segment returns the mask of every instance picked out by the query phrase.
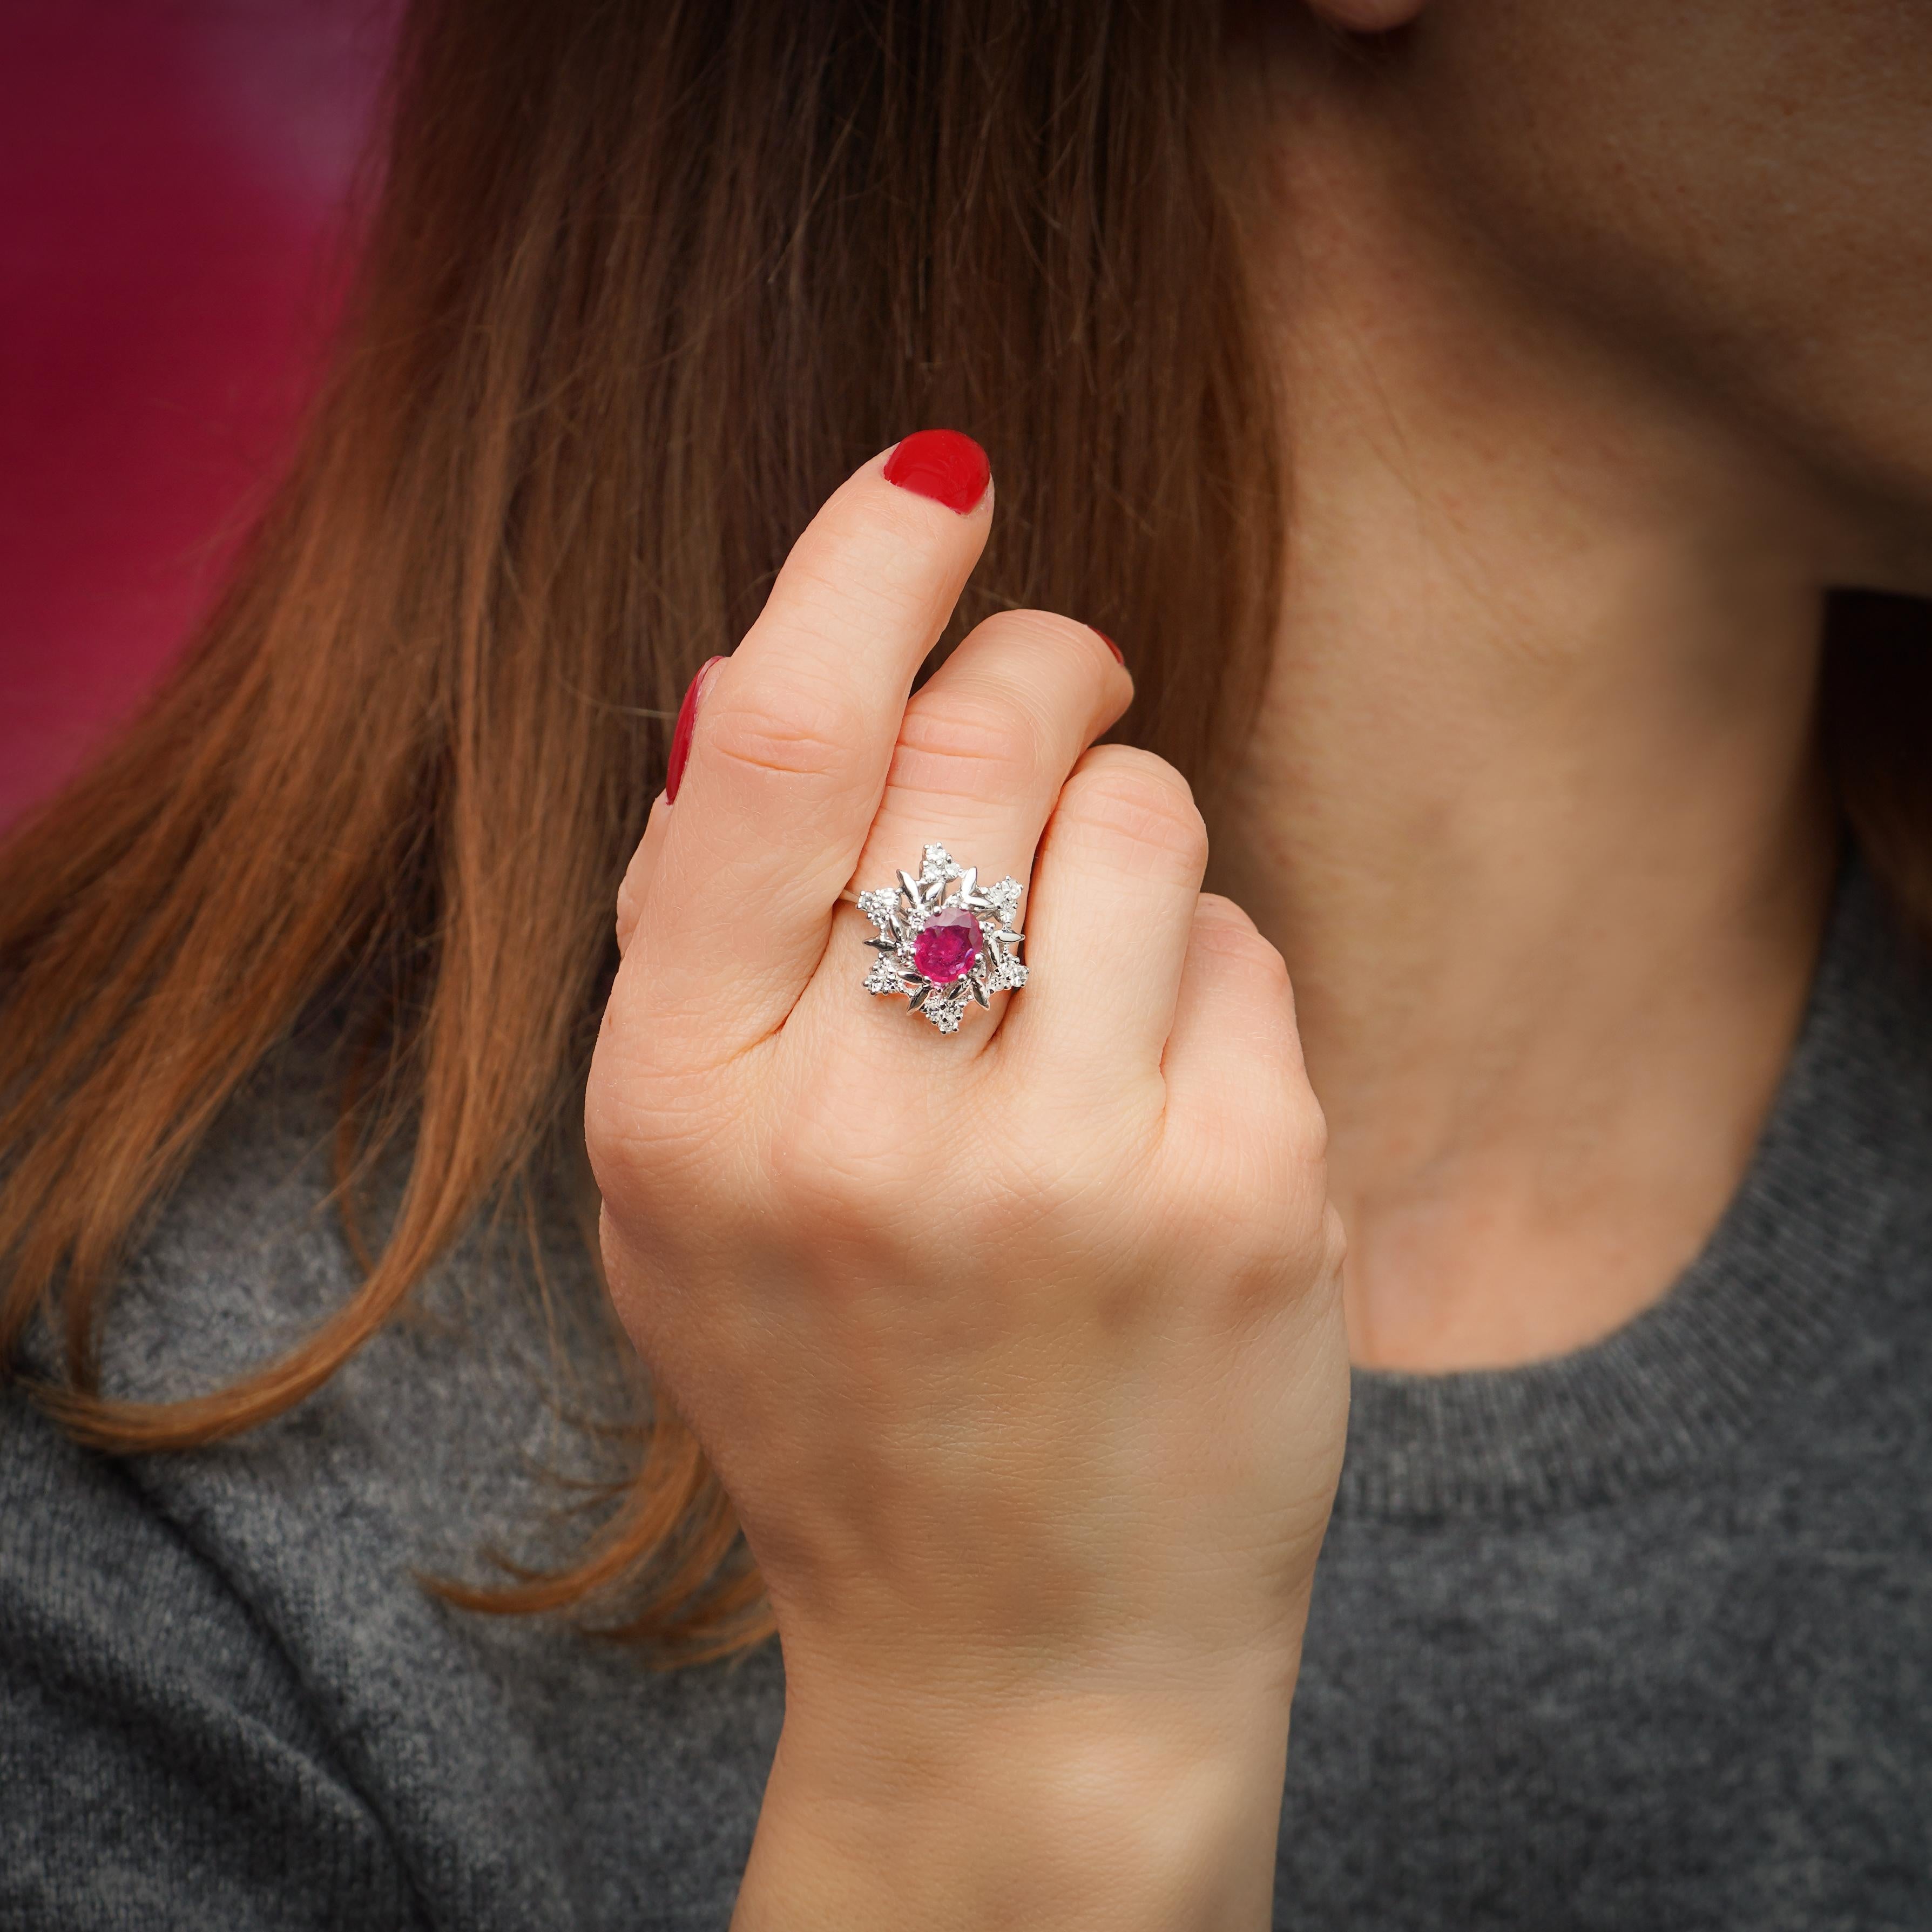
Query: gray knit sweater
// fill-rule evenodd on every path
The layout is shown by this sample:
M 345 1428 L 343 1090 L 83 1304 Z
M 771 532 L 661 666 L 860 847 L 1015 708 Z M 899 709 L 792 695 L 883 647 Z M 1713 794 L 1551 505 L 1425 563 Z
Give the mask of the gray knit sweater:
M 1856 867 L 1843 886 L 1808 1021 L 1753 1167 L 1709 1248 L 1665 1300 L 1604 1344 L 1527 1370 L 1424 1378 L 1358 1373 L 1342 1485 L 1318 1576 L 1294 1723 L 1275 1920 L 1316 1928 L 1932 1927 L 1932 994 Z M 584 1421 L 615 1396 L 569 1339 L 590 1287 L 560 1260 L 548 1316 L 503 1250 L 478 1236 L 423 1300 L 294 1416 L 216 1450 L 119 1466 L 75 1450 L 15 1393 L 0 1396 L 0 1924 L 9 1928 L 721 1928 L 727 1922 L 782 1712 L 776 1647 L 736 1664 L 658 1675 L 562 1626 L 458 1612 L 423 1590 L 419 1574 L 489 1575 L 482 1546 L 541 1554 L 568 1479 L 597 1466 Z M 292 1052 L 235 1107 L 130 1274 L 112 1323 L 111 1385 L 150 1395 L 210 1385 L 301 1330 L 349 1291 L 356 1270 L 328 1210 L 320 1072 Z

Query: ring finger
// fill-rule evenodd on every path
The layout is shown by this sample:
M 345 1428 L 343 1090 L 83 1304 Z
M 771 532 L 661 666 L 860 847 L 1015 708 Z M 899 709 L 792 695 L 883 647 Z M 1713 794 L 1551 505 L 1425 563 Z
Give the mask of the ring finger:
M 958 865 L 974 868 L 982 888 L 1007 874 L 1026 884 L 1036 844 L 1067 774 L 1085 749 L 1123 713 L 1132 697 L 1132 682 L 1112 646 L 1090 628 L 1042 611 L 1004 612 L 980 625 L 908 704 L 881 802 L 854 880 L 858 888 L 892 888 L 901 870 L 916 876 L 925 846 L 943 843 Z M 850 976 L 860 962 L 877 959 L 859 944 L 873 930 L 859 913 L 846 908 L 834 929 L 827 994 L 843 1004 L 856 991 Z M 907 1027 L 904 998 L 878 1000 L 876 1024 L 889 1036 L 916 1040 L 926 1029 Z M 962 992 L 970 981 L 950 982 Z

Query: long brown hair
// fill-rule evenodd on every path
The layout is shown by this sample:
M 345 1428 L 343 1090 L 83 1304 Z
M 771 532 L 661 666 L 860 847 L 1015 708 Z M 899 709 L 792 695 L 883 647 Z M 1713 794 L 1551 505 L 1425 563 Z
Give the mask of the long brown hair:
M 404 24 L 364 271 L 304 445 L 231 586 L 178 674 L 116 749 L 0 848 L 1 1359 L 44 1315 L 64 1366 L 37 1394 L 79 1438 L 118 1454 L 194 1447 L 248 1428 L 302 1400 L 382 1324 L 484 1207 L 557 1186 L 571 1168 L 588 1051 L 611 970 L 614 890 L 663 772 L 666 718 L 698 664 L 731 646 L 814 506 L 858 461 L 914 426 L 956 424 L 988 446 L 1002 494 L 992 544 L 952 632 L 1007 604 L 1067 610 L 1129 644 L 1139 695 L 1123 731 L 1203 779 L 1257 692 L 1280 570 L 1280 433 L 1242 267 L 1232 62 L 1218 8 L 1194 0 L 418 0 Z M 237 1087 L 317 1000 L 356 1014 L 362 1076 L 341 1094 L 337 1195 L 352 1238 L 358 1190 L 391 1151 L 406 1160 L 406 1186 L 356 1294 L 303 1344 L 235 1385 L 160 1406 L 103 1399 L 96 1364 L 104 1295 L 142 1227 Z M 560 1609 L 632 1588 L 620 1629 L 674 1658 L 717 1654 L 766 1628 L 727 1503 L 675 1416 L 640 1418 L 635 1479 L 573 1568 L 458 1599 L 493 1610 Z M 1831 687 L 1852 802 L 1878 860 L 1918 905 L 1932 908 L 1932 804 L 1900 705 L 1850 678 Z
M 1106 0 L 421 0 L 405 20 L 360 288 L 305 442 L 230 589 L 181 669 L 123 742 L 0 850 L 2 1354 L 43 1312 L 65 1368 L 38 1396 L 81 1440 L 120 1454 L 199 1445 L 253 1426 L 310 1394 L 386 1319 L 485 1204 L 555 1185 L 580 1125 L 580 1084 L 610 974 L 615 889 L 663 773 L 668 715 L 699 662 L 731 646 L 816 503 L 855 465 L 913 427 L 956 424 L 986 444 L 1001 482 L 1001 518 L 958 624 L 1012 603 L 1066 608 L 1132 643 L 1139 692 L 1133 734 L 1198 771 L 1232 694 L 1258 674 L 1279 520 L 1275 446 L 1255 369 L 1220 137 L 1214 9 Z M 344 1208 L 388 1149 L 407 1149 L 407 1186 L 358 1293 L 299 1346 L 234 1385 L 161 1406 L 104 1400 L 96 1365 L 104 1297 L 142 1225 L 236 1088 L 314 1002 L 346 988 L 365 1034 L 336 1150 Z M 716 1579 L 736 1534 L 728 1505 L 674 1416 L 652 1416 L 628 1502 L 571 1572 L 465 1600 L 513 1610 L 562 1606 L 649 1570 L 624 1628 L 684 1656 L 741 1642 L 761 1628 L 754 1576 Z

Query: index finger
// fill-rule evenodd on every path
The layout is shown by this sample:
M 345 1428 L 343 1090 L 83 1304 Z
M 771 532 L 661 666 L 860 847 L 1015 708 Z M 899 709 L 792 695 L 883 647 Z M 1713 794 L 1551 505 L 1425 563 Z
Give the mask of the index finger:
M 790 552 L 763 611 L 733 656 L 716 667 L 704 685 L 683 772 L 625 965 L 642 976 L 654 1017 L 713 1050 L 747 1044 L 782 1023 L 820 961 L 837 897 L 854 872 L 883 791 L 913 677 L 939 637 L 983 548 L 993 509 L 988 465 L 979 445 L 954 432 L 934 430 L 908 437 L 857 471 L 827 501 Z

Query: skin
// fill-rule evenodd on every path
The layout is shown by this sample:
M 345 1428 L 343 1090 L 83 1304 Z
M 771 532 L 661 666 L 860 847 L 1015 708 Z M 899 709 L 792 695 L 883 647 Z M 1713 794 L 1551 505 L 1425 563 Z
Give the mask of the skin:
M 1364 1 L 1327 10 L 1344 32 L 1400 32 L 1367 61 L 1278 9 L 1254 64 L 1264 105 L 1255 241 L 1293 407 L 1294 554 L 1271 694 L 1214 856 L 1228 899 L 1202 895 L 1205 830 L 1178 777 L 1144 754 L 1090 744 L 1128 701 L 1127 673 L 1070 618 L 1009 613 L 981 627 L 909 706 L 909 682 L 985 538 L 992 499 L 962 517 L 860 470 L 802 536 L 758 625 L 706 686 L 677 802 L 655 812 L 620 906 L 625 954 L 592 1075 L 586 1123 L 618 1310 L 730 1490 L 770 1588 L 788 1665 L 786 1724 L 736 1915 L 740 1928 L 1264 1925 L 1291 1697 L 1346 1414 L 1347 1358 L 1435 1369 L 1532 1359 L 1600 1335 L 1663 1292 L 1732 1190 L 1790 1046 L 1824 916 L 1833 835 L 1808 738 L 1822 586 L 1932 587 L 1932 341 L 1925 230 L 1932 10 L 1913 4 L 1528 6 L 1526 0 Z M 1024 878 L 1033 982 L 997 1017 L 948 1041 L 856 988 L 865 925 L 838 891 L 887 878 L 939 824 L 965 856 Z M 1135 945 L 1140 969 L 1099 987 L 1050 963 L 1110 941 Z M 961 1123 L 996 1108 L 1003 1129 L 960 1161 Z
M 1258 258 L 1270 276 L 1293 428 L 1291 565 L 1270 698 L 1216 844 L 1216 877 L 1288 958 L 1310 1065 L 1331 1129 L 1330 1178 L 1349 1234 L 1347 1306 L 1358 1361 L 1424 1372 L 1522 1363 L 1599 1340 L 1660 1294 L 1706 1240 L 1742 1175 L 1801 1016 L 1835 859 L 1835 834 L 1810 736 L 1822 592 L 1832 584 L 1922 591 L 1932 584 L 1932 9 L 1899 5 L 1617 8 L 1444 7 L 1371 64 L 1305 28 L 1272 45 Z
M 1128 703 L 1130 679 L 1097 632 L 1044 612 L 1006 614 L 978 627 L 909 704 L 906 692 L 986 540 L 992 494 L 965 516 L 885 482 L 877 458 L 838 490 L 795 546 L 759 622 L 705 683 L 677 802 L 654 812 L 620 908 L 624 956 L 593 1067 L 586 1114 L 613 1298 L 656 1376 L 712 1456 L 762 1568 L 785 1650 L 787 1716 L 736 1921 L 741 1927 L 1048 1922 L 1066 1927 L 1250 1922 L 1267 1908 L 1286 1727 L 1310 1581 L 1338 1467 L 1347 1404 L 1339 1223 L 1325 1202 L 1321 1118 L 1303 1070 L 1281 958 L 1232 904 L 1200 896 L 1207 835 L 1183 780 L 1157 758 L 1122 746 L 1084 749 Z M 1024 920 L 1034 956 L 1131 948 L 1137 968 L 1102 1000 L 1068 974 L 948 1040 L 858 986 L 868 925 L 838 896 L 848 878 L 887 881 L 939 823 L 988 871 L 1030 878 Z

